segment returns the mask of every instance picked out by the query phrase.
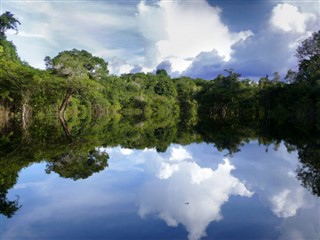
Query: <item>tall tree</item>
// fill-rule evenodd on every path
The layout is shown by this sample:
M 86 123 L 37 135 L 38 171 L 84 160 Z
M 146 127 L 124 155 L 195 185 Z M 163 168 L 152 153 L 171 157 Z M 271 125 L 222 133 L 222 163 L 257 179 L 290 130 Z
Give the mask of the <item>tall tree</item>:
M 312 33 L 312 36 L 306 39 L 298 46 L 296 55 L 299 60 L 300 64 L 303 60 L 310 59 L 316 55 L 320 56 L 320 31 Z
M 320 81 L 320 31 L 312 33 L 312 36 L 303 41 L 299 47 L 298 46 L 296 55 L 299 61 L 299 70 L 297 76 L 297 80 L 300 82 L 307 82 L 311 85 L 313 85 L 318 84 L 316 83 Z
M 10 29 L 15 30 L 17 33 L 18 29 L 17 31 L 18 23 L 19 25 L 21 24 L 18 19 L 15 18 L 13 14 L 7 11 L 8 12 L 3 13 L 0 17 L 0 37 L 4 37 L 5 36 L 5 32 Z
M 298 155 L 300 160 L 302 164 L 296 171 L 298 180 L 300 180 L 301 184 L 309 190 L 316 196 L 320 196 L 320 163 L 319 159 L 320 155 L 320 151 L 319 144 L 315 143 L 311 143 L 313 144 L 306 144 L 302 147 L 298 147 Z
M 102 58 L 96 57 L 84 50 L 72 49 L 74 50 L 61 52 L 57 56 L 52 59 L 49 57 L 45 57 L 45 62 L 47 69 L 52 71 L 52 73 L 64 78 L 66 86 L 66 92 L 63 100 L 59 109 L 59 116 L 63 116 L 64 114 L 71 96 L 76 92 L 80 93 L 87 90 L 92 82 L 89 80 L 94 80 L 98 82 L 107 76 L 108 73 L 107 64 Z

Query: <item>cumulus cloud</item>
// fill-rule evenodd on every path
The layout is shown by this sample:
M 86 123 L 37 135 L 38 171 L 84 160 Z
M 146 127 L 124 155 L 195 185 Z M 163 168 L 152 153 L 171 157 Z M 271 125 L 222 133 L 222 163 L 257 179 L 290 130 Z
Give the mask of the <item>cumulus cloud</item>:
M 318 17 L 320 17 L 320 10 L 319 12 L 320 3 L 317 1 L 301 1 L 283 0 L 276 0 L 280 3 L 278 4 L 282 4 L 286 3 L 294 6 L 297 7 L 300 12 L 304 12 L 311 13 Z M 314 26 L 318 28 L 320 27 L 319 25 L 318 25 L 319 26 Z M 273 2 L 275 2 L 274 0 Z
M 267 28 L 265 31 L 260 33 L 249 39 L 245 42 L 234 45 L 234 54 L 232 60 L 225 65 L 226 68 L 233 68 L 244 76 L 257 76 L 261 77 L 267 75 L 271 75 L 275 72 L 280 72 L 283 76 L 290 67 L 294 69 L 298 66 L 295 57 L 294 58 L 295 49 L 290 47 L 291 44 L 295 43 L 300 36 L 290 35 L 280 32 L 275 32 L 272 30 Z
M 318 31 L 320 27 L 319 22 L 320 13 L 314 9 L 319 9 L 319 4 L 312 3 L 313 9 L 307 4 L 299 2 L 291 2 L 289 3 L 283 3 L 275 5 L 264 22 L 262 22 L 259 30 L 252 35 L 242 40 L 235 43 L 231 46 L 232 51 L 229 61 L 225 61 L 215 50 L 202 52 L 196 56 L 191 64 L 182 74 L 193 77 L 201 77 L 205 79 L 212 79 L 222 72 L 223 69 L 233 68 L 244 77 L 251 77 L 258 78 L 267 75 L 271 75 L 275 72 L 279 72 L 284 77 L 288 69 L 297 69 L 297 60 L 295 57 L 295 51 L 300 42 L 311 35 L 311 32 Z
M 298 157 L 296 152 L 288 153 L 285 146 L 282 143 L 277 151 L 270 149 L 268 154 L 263 154 L 264 149 L 254 148 L 249 145 L 244 148 L 244 151 L 239 153 L 237 160 L 233 162 L 236 168 L 235 176 L 242 176 L 238 178 L 247 183 L 249 189 L 255 192 L 263 201 L 265 205 L 269 207 L 273 214 L 279 218 L 285 219 L 297 216 L 299 212 L 304 211 L 314 205 L 316 199 L 304 188 L 300 184 L 293 173 L 293 171 L 298 167 Z M 263 171 L 260 169 L 272 169 L 272 171 Z M 250 151 L 250 155 L 246 154 Z M 255 161 L 254 165 L 251 161 Z
M 299 11 L 298 7 L 295 6 L 287 3 L 282 3 L 284 4 L 279 4 L 274 7 L 272 11 L 271 19 L 270 20 L 270 24 L 274 27 L 283 31 L 288 32 L 292 31 L 293 32 L 303 33 L 303 32 L 307 31 L 307 25 L 308 21 L 312 21 L 316 20 L 316 16 L 314 14 L 310 13 L 303 13 Z
M 196 56 L 191 64 L 186 70 L 182 72 L 182 76 L 183 75 L 195 78 L 212 79 L 220 72 L 225 68 L 226 63 L 221 56 L 219 56 L 217 50 L 213 50 L 209 52 L 202 52 Z
M 178 162 L 172 163 L 172 160 L 158 159 L 160 161 L 158 172 L 158 177 L 149 181 L 142 186 L 141 195 L 139 202 L 139 216 L 144 217 L 150 214 L 156 214 L 160 218 L 164 220 L 168 226 L 175 227 L 179 224 L 182 224 L 188 232 L 188 239 L 199 239 L 206 235 L 206 229 L 210 222 L 214 221 L 218 221 L 222 219 L 221 209 L 222 205 L 226 203 L 231 195 L 250 197 L 253 193 L 247 190 L 244 184 L 236 178 L 231 175 L 231 172 L 234 168 L 228 159 L 225 159 L 223 163 L 219 164 L 216 170 L 209 168 L 203 168 L 195 162 L 189 162 L 191 154 L 187 154 L 178 154 Z M 181 146 L 179 152 L 187 152 Z M 187 158 L 182 162 L 183 155 Z
M 157 41 L 166 37 L 166 33 L 164 29 L 165 22 L 164 19 L 164 14 L 160 7 L 155 5 L 151 6 L 146 4 L 146 2 L 142 1 L 137 6 L 138 11 L 137 15 L 137 20 L 138 28 L 144 39 L 144 52 L 145 58 L 144 65 L 149 68 L 154 68 L 158 62 L 158 53 L 155 47 Z
M 163 162 L 161 162 L 160 165 L 159 171 L 157 175 L 159 179 L 167 179 L 171 177 L 173 173 L 178 171 L 179 169 L 179 165 L 177 164 L 171 164 Z
M 192 63 L 187 70 L 182 74 L 194 77 L 199 76 L 206 79 L 211 79 L 215 77 L 225 69 L 233 68 L 244 77 L 251 77 L 258 78 L 267 75 L 271 75 L 275 72 L 279 72 L 283 77 L 290 68 L 296 70 L 298 65 L 295 55 L 296 49 L 300 42 L 311 35 L 311 33 L 319 29 L 319 16 L 312 12 L 306 8 L 298 8 L 297 6 L 286 3 L 281 4 L 277 4 L 272 10 L 269 17 L 261 26 L 260 30 L 253 35 L 235 43 L 231 46 L 232 50 L 230 61 L 223 61 L 216 51 L 204 52 L 197 55 Z
M 120 75 L 124 73 L 128 73 L 132 71 L 135 67 L 134 65 L 128 64 L 125 60 L 114 57 L 108 62 L 108 69 L 110 72 L 111 73 L 116 75 Z
M 289 189 L 283 189 L 282 191 L 275 195 L 271 197 L 270 201 L 272 205 L 272 209 L 273 213 L 279 217 L 281 217 L 285 218 L 295 216 L 297 212 L 297 209 L 301 208 L 304 204 L 303 199 L 303 189 L 299 188 L 298 191 L 293 191 Z
M 190 153 L 185 149 L 181 146 L 177 146 L 179 147 L 173 147 L 171 150 L 171 155 L 169 159 L 171 161 L 183 161 L 188 159 L 192 159 L 192 157 Z
M 244 39 L 253 34 L 249 31 L 244 31 L 237 33 L 231 32 L 227 26 L 223 24 L 220 17 L 221 9 L 217 7 L 212 7 L 204 0 L 188 2 L 179 0 L 180 1 L 159 1 L 153 5 L 148 5 L 143 1 L 139 4 L 137 17 L 140 23 L 140 31 L 146 40 L 145 49 L 146 64 L 150 67 L 155 67 L 160 63 L 164 61 L 170 61 L 172 70 L 182 72 L 192 63 L 192 59 L 202 52 L 208 52 L 215 49 L 220 57 L 226 61 L 230 59 L 232 51 L 231 46 L 240 40 Z
M 173 227 L 181 224 L 187 229 L 190 239 L 198 239 L 205 235 L 208 224 L 213 221 L 218 221 L 222 219 L 221 206 L 226 203 L 231 195 L 250 197 L 254 191 L 263 204 L 268 207 L 275 217 L 283 219 L 280 233 L 284 238 L 301 236 L 301 238 L 318 235 L 313 225 L 318 222 L 314 219 L 308 229 L 294 226 L 301 224 L 301 216 L 314 218 L 314 215 L 310 209 L 316 209 L 319 204 L 315 198 L 305 189 L 300 184 L 296 178 L 294 171 L 298 165 L 297 152 L 288 153 L 282 143 L 277 151 L 270 149 L 268 154 L 263 154 L 266 150 L 254 144 L 246 145 L 243 150 L 236 155 L 231 161 L 225 158 L 222 162 L 211 154 L 205 154 L 213 151 L 211 145 L 201 144 L 187 146 L 171 145 L 166 153 L 158 153 L 153 150 L 145 150 L 140 153 L 135 153 L 131 156 L 123 155 L 122 150 L 117 150 L 124 156 L 140 160 L 134 164 L 146 164 L 143 168 L 151 178 L 141 188 L 139 202 L 139 213 L 142 218 L 151 215 L 156 215 L 165 221 L 167 225 Z M 212 158 L 216 159 L 208 164 L 204 158 Z M 112 149 L 111 153 L 115 153 L 116 149 Z M 273 171 L 265 171 L 265 169 L 273 169 Z M 144 158 L 142 153 L 148 154 Z M 215 155 L 221 157 L 217 152 Z M 196 223 L 193 219 L 197 219 Z
M 155 70 L 163 69 L 166 70 L 166 71 L 169 75 L 173 77 L 178 76 L 179 76 L 179 72 L 175 71 L 177 72 L 173 72 L 172 69 L 172 65 L 170 61 L 166 60 L 165 60 L 161 62 L 157 65 Z
M 131 149 L 125 148 L 121 148 L 120 151 L 123 155 L 131 155 L 134 151 Z
M 222 20 L 224 8 L 217 6 L 211 6 L 206 0 L 190 1 L 179 0 L 175 1 L 137 1 L 121 2 L 117 3 L 108 1 L 86 2 L 76 3 L 72 1 L 60 2 L 39 1 L 3 2 L 3 9 L 13 12 L 23 24 L 19 26 L 20 34 L 8 36 L 14 42 L 22 59 L 28 61 L 32 66 L 44 68 L 44 56 L 54 57 L 61 51 L 74 48 L 87 50 L 109 62 L 110 72 L 118 75 L 125 73 L 142 71 L 151 72 L 160 68 L 166 69 L 169 74 L 174 77 L 182 75 L 212 79 L 227 68 L 233 68 L 245 77 L 270 75 L 277 71 L 284 75 L 288 69 L 297 67 L 297 61 L 294 57 L 295 50 L 298 44 L 313 32 L 319 30 L 319 3 L 315 2 L 290 1 L 272 2 L 273 9 L 265 14 L 264 22 L 259 23 L 260 27 L 253 33 L 249 26 L 242 31 L 232 31 L 232 19 L 228 19 L 228 25 Z

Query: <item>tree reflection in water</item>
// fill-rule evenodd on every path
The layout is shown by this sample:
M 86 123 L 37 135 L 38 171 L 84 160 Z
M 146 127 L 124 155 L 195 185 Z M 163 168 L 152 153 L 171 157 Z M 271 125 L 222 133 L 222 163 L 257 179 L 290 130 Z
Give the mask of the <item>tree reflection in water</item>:
M 8 200 L 7 193 L 16 183 L 20 170 L 34 163 L 39 163 L 43 160 L 47 162 L 46 173 L 56 172 L 62 177 L 77 180 L 87 178 L 108 167 L 108 154 L 100 152 L 97 147 L 104 146 L 120 146 L 133 149 L 155 148 L 159 151 L 164 152 L 170 144 L 175 143 L 184 145 L 196 142 L 205 142 L 214 144 L 219 151 L 227 150 L 231 156 L 238 153 L 245 144 L 253 140 L 258 140 L 259 144 L 276 146 L 283 141 L 288 151 L 296 150 L 302 165 L 296 170 L 296 175 L 303 186 L 316 196 L 320 195 L 320 160 L 319 130 L 313 127 L 309 129 L 305 127 L 301 128 L 287 123 L 283 125 L 272 122 L 247 122 L 243 125 L 238 121 L 207 121 L 203 119 L 194 126 L 187 126 L 176 119 L 167 118 L 160 122 L 152 118 L 128 118 L 116 116 L 105 116 L 92 119 L 80 119 L 74 118 L 68 119 L 62 127 L 60 120 L 53 118 L 33 118 L 28 130 L 28 141 L 25 141 L 24 131 L 17 122 L 12 122 L 10 126 L 1 129 L 0 148 L 0 166 L 1 210 L 4 215 L 11 217 L 20 207 L 18 200 Z
M 105 169 L 108 165 L 108 161 L 107 161 L 109 157 L 107 153 L 103 152 L 99 152 L 99 151 L 95 149 L 88 152 L 75 152 L 72 150 L 66 152 L 62 155 L 57 157 L 52 158 L 47 164 L 46 173 L 50 174 L 53 171 L 59 174 L 60 177 L 69 178 L 74 180 L 85 179 L 89 177 L 94 173 L 100 172 Z
M 313 195 L 320 196 L 320 144 L 310 144 L 297 149 L 298 150 L 298 155 L 300 160 L 302 164 L 302 166 L 297 169 L 296 174 L 297 172 L 297 177 L 303 186 L 307 188 Z

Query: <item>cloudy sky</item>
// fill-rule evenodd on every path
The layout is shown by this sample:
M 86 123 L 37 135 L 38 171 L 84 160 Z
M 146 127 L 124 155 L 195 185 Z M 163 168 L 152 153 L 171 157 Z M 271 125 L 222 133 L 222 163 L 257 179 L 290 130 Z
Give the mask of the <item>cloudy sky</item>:
M 283 74 L 290 68 L 294 69 L 298 66 L 294 55 L 297 45 L 304 39 L 320 29 L 320 1 L 260 0 L 148 0 L 144 1 L 134 0 L 99 0 L 95 1 L 57 0 L 1 0 L 1 12 L 10 11 L 20 20 L 19 34 L 8 33 L 9 37 L 17 47 L 21 58 L 34 67 L 44 68 L 44 56 L 55 57 L 59 52 L 74 48 L 86 50 L 108 61 L 111 73 L 118 74 L 129 72 L 143 71 L 147 72 L 159 68 L 164 68 L 173 76 L 183 75 L 211 79 L 225 69 L 232 68 L 246 77 L 258 77 L 272 74 L 277 71 Z

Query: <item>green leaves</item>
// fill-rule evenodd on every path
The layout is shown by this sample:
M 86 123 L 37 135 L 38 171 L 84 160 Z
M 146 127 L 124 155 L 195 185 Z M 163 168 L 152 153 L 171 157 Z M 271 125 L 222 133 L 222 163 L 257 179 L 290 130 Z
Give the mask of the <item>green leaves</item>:
M 1 192 L 0 195 L 0 214 L 2 214 L 7 217 L 10 218 L 16 213 L 16 211 L 20 209 L 21 208 L 21 204 L 19 207 L 19 199 L 17 199 L 13 201 L 8 200 L 7 195 L 6 197 L 7 192 Z
M 84 79 L 88 79 L 88 78 L 96 80 L 100 80 L 106 77 L 108 73 L 107 64 L 104 60 L 98 57 L 93 56 L 85 50 L 81 50 L 73 49 L 74 50 L 61 52 L 54 58 L 52 60 L 48 57 L 44 58 L 48 69 L 52 69 L 54 73 L 60 76 L 65 77 L 69 80 Z
M 304 60 L 309 60 L 313 57 L 317 55 L 318 57 L 320 54 L 320 31 L 312 33 L 312 36 L 303 41 L 297 49 L 297 51 L 296 55 L 298 58 L 300 63 Z
M 172 81 L 169 77 L 160 75 L 157 76 L 161 76 L 157 79 L 157 82 L 154 88 L 155 93 L 161 96 L 171 97 L 175 97 L 177 96 L 177 92 L 174 85 Z
M 0 37 L 5 37 L 5 32 L 10 29 L 15 30 L 17 32 L 18 32 L 17 27 L 21 24 L 18 19 L 15 18 L 13 14 L 7 11 L 8 12 L 3 13 L 0 17 Z
M 302 83 L 307 83 L 313 86 L 320 84 L 320 31 L 312 33 L 312 36 L 303 41 L 297 49 L 297 55 L 299 62 L 299 70 L 296 76 L 296 81 Z

